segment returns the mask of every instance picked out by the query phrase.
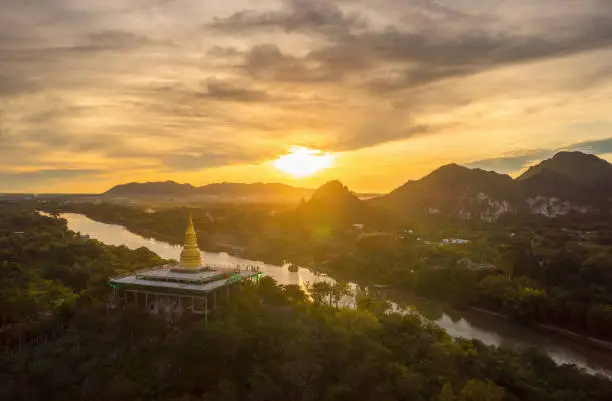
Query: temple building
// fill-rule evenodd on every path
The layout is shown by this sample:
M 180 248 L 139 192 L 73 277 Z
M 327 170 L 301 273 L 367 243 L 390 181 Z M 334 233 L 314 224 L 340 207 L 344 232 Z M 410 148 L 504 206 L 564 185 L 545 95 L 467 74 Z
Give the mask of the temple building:
M 113 291 L 113 299 L 119 304 L 136 304 L 154 313 L 175 313 L 180 314 L 187 311 L 197 314 L 202 314 L 207 319 L 209 313 L 219 307 L 222 303 L 229 302 L 232 290 L 244 283 L 256 283 L 261 278 L 262 274 L 257 266 L 242 265 L 226 266 L 215 266 L 203 264 L 201 251 L 198 246 L 196 230 L 190 215 L 179 263 L 169 264 L 109 279 L 109 284 Z

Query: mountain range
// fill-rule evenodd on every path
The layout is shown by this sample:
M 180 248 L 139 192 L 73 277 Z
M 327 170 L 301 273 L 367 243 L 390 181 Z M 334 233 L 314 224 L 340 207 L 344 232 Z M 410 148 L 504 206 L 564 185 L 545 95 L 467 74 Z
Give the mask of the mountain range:
M 590 211 L 609 211 L 612 192 L 612 164 L 594 155 L 577 152 L 562 152 L 530 168 L 514 180 L 508 175 L 476 169 L 471 169 L 454 164 L 444 166 L 417 181 L 410 181 L 388 194 L 370 201 L 373 205 L 403 216 L 427 214 L 432 215 L 441 215 L 463 219 L 477 219 L 489 221 L 495 221 L 505 214 L 514 213 L 530 213 L 553 217 L 577 213 L 586 213 Z
M 478 169 L 471 169 L 455 164 L 446 165 L 418 180 L 411 180 L 385 195 L 364 201 L 354 197 L 348 189 L 338 182 L 329 183 L 320 188 L 310 200 L 299 207 L 296 212 L 307 215 L 309 220 L 322 219 L 330 220 L 333 213 L 337 213 L 341 220 L 368 224 L 377 219 L 393 216 L 398 219 L 431 215 L 466 220 L 479 220 L 494 222 L 506 215 L 525 214 L 541 215 L 551 218 L 573 214 L 606 213 L 612 211 L 612 164 L 593 155 L 576 152 L 562 152 L 532 167 L 515 179 L 507 175 Z
M 478 169 L 472 169 L 455 164 L 443 166 L 418 180 L 411 180 L 387 194 L 366 200 L 361 199 L 338 181 L 332 181 L 315 190 L 280 184 L 243 184 L 227 183 L 211 184 L 200 187 L 172 182 L 134 183 L 117 185 L 103 195 L 115 197 L 150 196 L 203 196 L 232 199 L 241 198 L 269 200 L 274 199 L 296 200 L 311 198 L 299 206 L 295 213 L 305 219 L 362 222 L 373 220 L 381 216 L 414 217 L 425 215 L 437 215 L 467 220 L 476 219 L 492 222 L 507 214 L 526 213 L 555 217 L 576 213 L 605 212 L 612 210 L 610 202 L 612 195 L 612 164 L 594 155 L 577 152 L 560 152 L 553 157 L 533 166 L 520 176 L 514 179 L 507 175 Z
M 187 184 L 180 184 L 173 181 L 159 182 L 133 183 L 118 185 L 105 192 L 102 196 L 113 197 L 149 197 L 153 196 L 178 198 L 187 197 L 201 197 L 234 200 L 244 198 L 251 200 L 293 200 L 298 201 L 302 198 L 308 198 L 314 193 L 313 189 L 304 188 L 275 183 L 254 183 L 250 184 L 236 183 L 215 183 L 197 187 Z

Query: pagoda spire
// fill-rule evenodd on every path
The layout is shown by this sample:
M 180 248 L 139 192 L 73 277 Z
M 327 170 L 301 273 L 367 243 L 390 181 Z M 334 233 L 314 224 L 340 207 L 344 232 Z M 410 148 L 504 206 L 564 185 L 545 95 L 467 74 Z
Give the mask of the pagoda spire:
M 197 235 L 193 223 L 192 214 L 189 215 L 188 225 L 187 229 L 185 233 L 185 240 L 183 249 L 180 255 L 180 266 L 184 268 L 190 268 L 194 269 L 198 268 L 202 266 L 201 252 L 198 246 Z

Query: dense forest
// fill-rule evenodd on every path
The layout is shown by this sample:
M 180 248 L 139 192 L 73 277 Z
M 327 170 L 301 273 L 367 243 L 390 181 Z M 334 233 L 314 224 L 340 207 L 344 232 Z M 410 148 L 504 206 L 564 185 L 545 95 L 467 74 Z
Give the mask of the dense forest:
M 107 246 L 68 232 L 64 221 L 29 212 L 1 210 L 0 214 L 1 274 L 3 333 L 20 325 L 37 326 L 37 341 L 27 341 L 17 344 L 5 335 L 2 339 L 6 351 L 0 357 L 0 398 L 14 400 L 322 400 L 437 400 L 484 401 L 608 400 L 612 398 L 612 382 L 585 374 L 572 366 L 557 367 L 552 360 L 534 350 L 519 353 L 485 346 L 477 341 L 453 340 L 438 328 L 413 315 L 385 315 L 374 300 L 361 299 L 357 310 L 337 309 L 318 296 L 312 300 L 297 286 L 278 286 L 272 279 L 263 279 L 258 287 L 246 287 L 205 324 L 199 317 L 185 315 L 178 321 L 132 309 L 112 309 L 107 306 L 108 289 L 104 284 L 107 276 L 161 262 L 143 249 L 135 251 Z
M 23 346 L 48 334 L 48 328 L 64 328 L 75 310 L 83 305 L 105 302 L 107 291 L 106 281 L 109 276 L 160 264 L 162 260 L 144 247 L 133 252 L 125 247 L 110 247 L 68 231 L 64 220 L 43 216 L 31 210 L 23 211 L 18 208 L 4 208 L 0 209 L 0 311 L 0 345 L 11 348 Z
M 193 213 L 202 249 L 236 251 L 222 245 L 235 244 L 243 256 L 272 263 L 287 261 L 330 273 L 347 280 L 389 285 L 424 296 L 439 298 L 461 307 L 478 307 L 506 314 L 524 323 L 536 322 L 555 326 L 602 339 L 612 340 L 612 250 L 610 225 L 598 220 L 536 218 L 503 220 L 495 224 L 474 222 L 461 224 L 443 219 L 422 219 L 400 224 L 384 231 L 363 232 L 348 226 L 312 225 L 289 213 L 275 214 L 273 208 L 262 205 L 245 205 L 217 204 L 193 208 L 163 208 L 154 213 L 146 212 L 145 208 L 106 204 L 75 204 L 67 207 L 101 221 L 122 224 L 132 231 L 162 239 L 174 239 L 178 244 L 182 234 L 182 225 L 176 223 Z M 463 238 L 470 242 L 463 244 L 441 244 L 443 238 Z
M 333 257 L 322 263 L 327 270 L 365 277 L 425 296 L 439 298 L 462 307 L 478 307 L 506 314 L 524 323 L 537 322 L 570 329 L 577 332 L 605 339 L 612 340 L 612 247 L 577 238 L 572 233 L 546 232 L 539 234 L 531 232 L 496 233 L 491 231 L 462 233 L 472 239 L 471 243 L 457 245 L 418 241 L 414 235 L 372 235 L 359 238 L 351 251 Z

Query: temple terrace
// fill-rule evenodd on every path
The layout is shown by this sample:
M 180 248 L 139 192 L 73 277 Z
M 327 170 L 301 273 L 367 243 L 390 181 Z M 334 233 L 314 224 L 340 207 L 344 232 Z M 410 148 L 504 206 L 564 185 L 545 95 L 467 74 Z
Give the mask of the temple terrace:
M 113 291 L 113 298 L 120 304 L 135 304 L 155 313 L 181 313 L 185 311 L 204 315 L 206 320 L 210 311 L 216 310 L 219 305 L 224 302 L 229 302 L 232 289 L 243 283 L 257 283 L 262 275 L 257 266 L 245 266 L 241 265 L 227 266 L 215 266 L 203 264 L 200 250 L 197 241 L 197 235 L 190 215 L 185 237 L 185 241 L 179 263 L 169 264 L 109 279 L 109 284 Z

